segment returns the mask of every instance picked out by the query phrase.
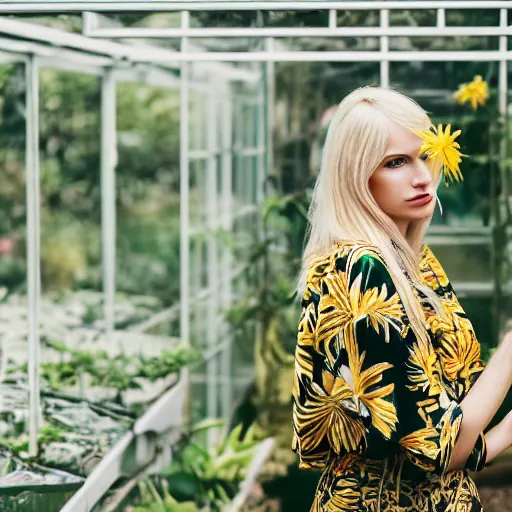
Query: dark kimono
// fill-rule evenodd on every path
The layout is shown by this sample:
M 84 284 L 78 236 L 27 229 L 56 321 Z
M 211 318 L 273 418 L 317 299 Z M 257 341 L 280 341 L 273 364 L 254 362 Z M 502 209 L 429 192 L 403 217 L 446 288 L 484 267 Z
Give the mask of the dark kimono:
M 453 449 L 461 427 L 462 413 L 459 404 L 484 368 L 478 343 L 471 324 L 460 305 L 443 269 L 429 248 L 424 245 L 420 265 L 423 282 L 434 290 L 441 300 L 446 317 L 438 316 L 420 291 L 415 293 L 425 312 L 429 337 L 419 340 L 411 328 L 403 305 L 378 248 L 365 242 L 345 242 L 311 268 L 302 302 L 302 313 L 299 325 L 293 398 L 294 450 L 299 454 L 301 467 L 322 469 L 322 474 L 311 511 L 428 511 L 477 512 L 482 510 L 477 490 L 467 471 L 479 471 L 484 467 L 486 456 L 485 437 L 481 433 L 464 469 L 448 472 Z

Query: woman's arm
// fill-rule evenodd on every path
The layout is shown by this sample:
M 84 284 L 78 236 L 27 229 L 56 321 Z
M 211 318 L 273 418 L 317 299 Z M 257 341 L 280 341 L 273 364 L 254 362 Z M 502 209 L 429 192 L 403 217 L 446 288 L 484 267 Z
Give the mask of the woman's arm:
M 512 446 L 512 412 L 510 412 L 503 420 L 486 434 L 485 439 L 486 437 L 487 452 L 486 463 L 488 464 L 505 450 Z
M 463 412 L 463 418 L 459 436 L 454 448 L 449 470 L 454 470 L 463 467 L 475 445 L 479 435 L 488 425 L 501 405 L 512 384 L 512 330 L 505 335 L 498 349 L 490 360 L 487 366 L 460 405 Z M 492 454 L 488 452 L 487 462 L 491 454 L 493 458 L 497 455 L 496 451 L 500 446 L 504 446 L 503 426 L 490 437 L 493 446 L 487 448 L 492 450 Z

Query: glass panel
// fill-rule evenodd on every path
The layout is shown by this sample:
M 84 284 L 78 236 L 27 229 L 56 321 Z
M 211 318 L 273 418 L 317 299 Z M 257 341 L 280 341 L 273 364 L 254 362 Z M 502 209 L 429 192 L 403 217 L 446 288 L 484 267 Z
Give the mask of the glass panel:
M 302 37 L 288 38 L 276 37 L 276 43 L 290 51 L 328 51 L 332 52 L 339 51 L 370 51 L 379 49 L 380 42 L 378 37 L 341 37 L 323 37 L 318 38 L 308 37 Z M 305 67 L 311 63 L 304 62 Z
M 437 22 L 437 10 L 434 9 L 430 10 L 389 10 L 389 26 L 435 26 Z
M 28 330 L 27 318 L 28 310 L 26 283 L 27 279 L 27 233 L 26 210 L 25 131 L 25 72 L 23 64 L 2 65 L 0 67 L 0 92 L 2 99 L 0 134 L 0 237 L 0 326 L 2 377 L 9 382 L 3 382 L 1 387 L 2 399 L 1 415 L 2 419 L 4 444 L 16 446 L 28 439 L 29 409 L 29 397 L 27 392 Z M 43 337 L 51 328 L 47 321 L 42 323 L 41 330 Z M 16 384 L 25 387 L 20 389 Z
M 337 10 L 337 25 L 340 27 L 369 26 L 380 26 L 380 14 L 378 10 L 357 10 L 353 11 L 352 10 Z
M 189 95 L 190 93 L 190 122 L 189 127 L 190 131 L 189 140 L 190 148 L 193 150 L 205 150 L 208 148 L 207 139 L 208 135 L 207 110 L 208 105 L 207 102 L 208 98 L 206 92 L 201 92 L 190 90 Z
M 190 226 L 192 230 L 200 231 L 204 230 L 207 219 L 207 180 L 206 175 L 207 165 L 207 161 L 203 159 L 189 160 L 189 176 L 190 180 L 189 191 L 189 210 Z
M 197 422 L 207 417 L 207 405 L 206 380 L 205 378 L 207 370 L 206 363 L 204 362 L 195 366 L 190 373 L 190 379 L 191 385 L 190 389 L 191 393 L 190 408 L 191 418 L 193 422 Z
M 448 9 L 445 14 L 446 20 L 446 24 L 452 26 L 465 26 L 469 27 L 484 26 L 499 26 L 500 13 L 498 9 Z

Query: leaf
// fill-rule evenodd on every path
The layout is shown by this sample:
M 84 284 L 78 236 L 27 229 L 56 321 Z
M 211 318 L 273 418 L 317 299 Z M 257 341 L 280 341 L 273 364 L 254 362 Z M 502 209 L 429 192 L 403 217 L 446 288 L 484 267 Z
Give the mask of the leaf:
M 231 430 L 222 443 L 219 448 L 218 453 L 224 452 L 227 448 L 235 446 L 239 441 L 243 427 L 244 426 L 240 423 Z
M 221 484 L 216 484 L 215 488 L 219 497 L 221 501 L 225 503 L 229 503 L 230 502 L 232 498 L 227 494 L 225 489 L 224 488 Z
M 214 428 L 221 428 L 225 426 L 225 420 L 221 419 L 208 419 L 208 418 L 204 420 L 197 423 L 192 427 L 191 432 L 192 435 L 195 435 L 201 432 Z

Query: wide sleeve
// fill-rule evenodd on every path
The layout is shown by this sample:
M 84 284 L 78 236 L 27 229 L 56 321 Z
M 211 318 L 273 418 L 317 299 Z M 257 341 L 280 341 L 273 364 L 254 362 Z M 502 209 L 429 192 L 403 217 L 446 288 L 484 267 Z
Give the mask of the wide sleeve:
M 429 247 L 424 245 L 420 266 L 424 284 L 430 287 L 440 298 L 446 313 L 446 317 L 442 318 L 434 314 L 429 316 L 427 320 L 427 326 L 436 344 L 436 350 L 442 362 L 445 381 L 449 383 L 448 391 L 451 397 L 461 402 L 478 379 L 485 368 L 485 363 L 481 356 L 481 348 L 471 322 L 462 307 L 443 267 Z M 465 469 L 472 471 L 480 471 L 486 466 L 487 450 L 485 436 L 481 431 L 473 450 L 466 462 Z
M 428 338 L 418 340 L 410 327 L 404 307 L 385 264 L 376 249 L 363 246 L 337 252 L 314 266 L 309 275 L 303 300 L 295 358 L 295 377 L 293 395 L 294 450 L 299 454 L 301 468 L 321 468 L 334 456 L 342 456 L 347 453 L 359 453 L 370 459 L 381 459 L 402 451 L 410 462 L 426 473 L 443 474 L 449 466 L 462 421 L 462 412 L 457 401 L 450 398 L 443 384 L 441 363 Z

